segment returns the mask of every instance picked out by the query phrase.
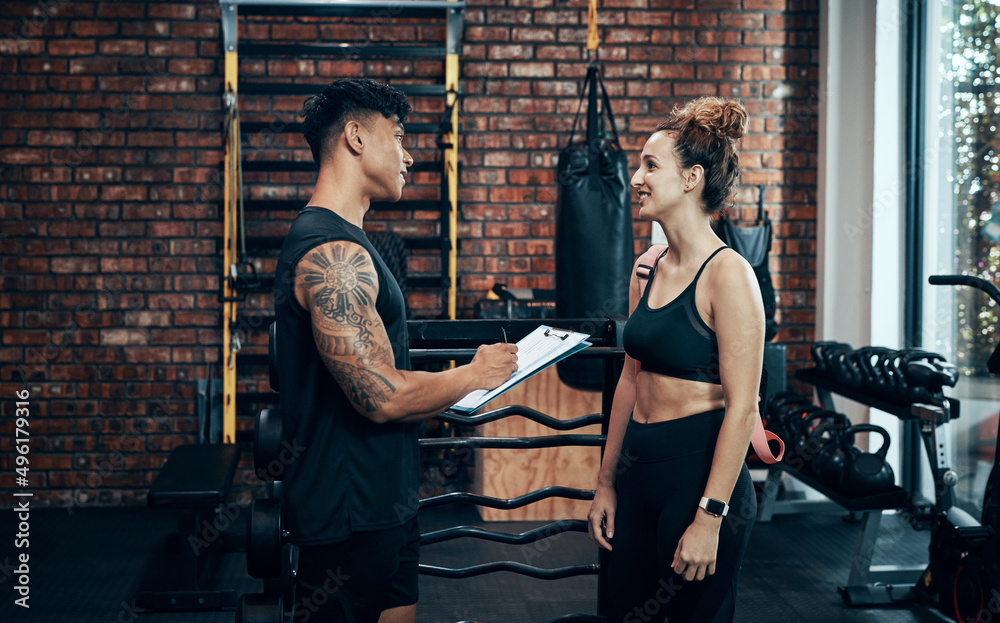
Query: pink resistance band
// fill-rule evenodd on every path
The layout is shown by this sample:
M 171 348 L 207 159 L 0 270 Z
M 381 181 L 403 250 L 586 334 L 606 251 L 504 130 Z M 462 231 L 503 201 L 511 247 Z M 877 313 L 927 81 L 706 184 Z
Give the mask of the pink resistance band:
M 784 452 L 784 443 L 777 435 L 764 429 L 763 423 L 758 409 L 754 430 L 751 439 L 751 443 L 754 451 L 760 460 L 767 464 L 772 464 L 781 460 Z M 636 272 L 639 280 L 640 299 L 646 287 L 653 267 L 667 247 L 667 245 L 652 245 L 640 258 Z M 776 457 L 771 451 L 769 445 L 770 440 L 777 442 L 779 449 Z M 636 376 L 640 372 L 641 366 L 640 362 L 636 359 Z

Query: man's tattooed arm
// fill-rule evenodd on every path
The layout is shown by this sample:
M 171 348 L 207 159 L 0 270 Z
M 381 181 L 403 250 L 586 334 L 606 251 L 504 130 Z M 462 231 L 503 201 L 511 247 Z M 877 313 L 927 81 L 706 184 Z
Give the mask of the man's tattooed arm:
M 313 335 L 320 354 L 328 370 L 358 410 L 367 413 L 378 411 L 397 389 L 389 377 L 395 375 L 394 359 L 383 324 L 375 308 L 377 293 L 377 277 L 371 259 L 361 246 L 347 242 L 332 242 L 313 249 L 297 264 L 296 285 L 306 291 L 313 324 Z
M 295 286 L 297 300 L 310 312 L 315 343 L 328 370 L 358 411 L 376 422 L 401 422 L 422 420 L 441 412 L 475 389 L 492 389 L 507 380 L 516 368 L 514 345 L 496 344 L 480 346 L 470 364 L 439 372 L 396 370 L 393 352 L 382 321 L 375 308 L 379 282 L 371 258 L 359 244 L 341 241 L 326 243 L 308 252 L 296 265 Z

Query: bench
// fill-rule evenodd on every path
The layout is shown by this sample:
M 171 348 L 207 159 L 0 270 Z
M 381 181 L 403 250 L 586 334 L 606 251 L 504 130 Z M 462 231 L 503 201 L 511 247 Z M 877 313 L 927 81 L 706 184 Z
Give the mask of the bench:
M 178 516 L 178 529 L 175 552 L 166 552 L 163 557 L 155 562 L 136 596 L 136 606 L 150 610 L 217 610 L 235 607 L 235 591 L 231 588 L 211 589 L 207 587 L 210 563 L 226 528 L 234 519 L 228 515 L 217 515 L 217 509 L 224 505 L 240 458 L 240 448 L 233 444 L 188 444 L 174 448 L 147 494 L 147 506 L 153 509 L 176 509 Z

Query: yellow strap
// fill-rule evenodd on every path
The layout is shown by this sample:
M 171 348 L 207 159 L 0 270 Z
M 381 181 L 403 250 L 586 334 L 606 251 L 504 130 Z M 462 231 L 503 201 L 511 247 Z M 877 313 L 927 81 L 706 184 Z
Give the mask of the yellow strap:
M 589 0 L 588 13 L 588 24 L 587 47 L 588 51 L 596 51 L 599 46 L 599 39 L 597 25 L 597 0 Z

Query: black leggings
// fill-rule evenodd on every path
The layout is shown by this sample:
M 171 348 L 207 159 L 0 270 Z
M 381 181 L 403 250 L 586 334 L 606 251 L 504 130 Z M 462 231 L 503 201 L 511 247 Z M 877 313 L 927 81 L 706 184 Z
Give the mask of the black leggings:
M 730 510 L 721 523 L 715 574 L 700 581 L 686 582 L 670 568 L 679 539 L 694 519 L 707 482 L 724 411 L 720 409 L 674 420 L 645 424 L 630 420 L 624 439 L 616 477 L 617 504 L 608 579 L 609 598 L 608 623 L 643 623 L 667 621 L 671 623 L 723 623 L 733 621 L 738 578 L 743 556 L 756 514 L 756 497 L 748 469 L 744 465 L 729 502 Z

